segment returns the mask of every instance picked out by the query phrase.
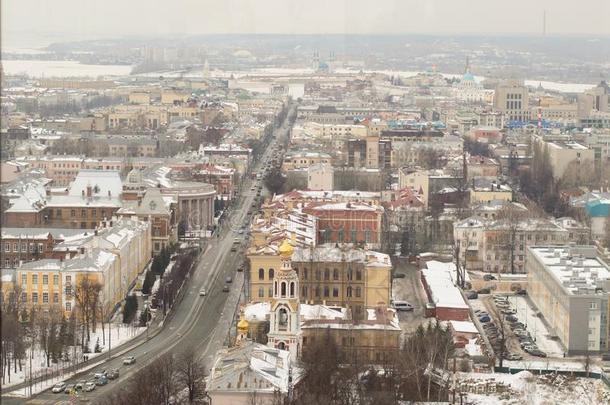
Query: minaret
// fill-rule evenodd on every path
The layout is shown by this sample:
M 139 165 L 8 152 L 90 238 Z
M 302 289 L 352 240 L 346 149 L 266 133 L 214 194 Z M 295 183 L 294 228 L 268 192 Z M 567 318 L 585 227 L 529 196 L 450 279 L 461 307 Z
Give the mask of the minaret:
M 273 296 L 271 303 L 270 330 L 268 334 L 268 346 L 290 351 L 292 359 L 295 360 L 300 353 L 301 347 L 300 313 L 299 306 L 299 281 L 297 273 L 291 268 L 291 259 L 294 249 L 290 244 L 286 238 L 279 249 L 279 253 L 281 261 L 281 268 L 275 273 L 273 281 Z

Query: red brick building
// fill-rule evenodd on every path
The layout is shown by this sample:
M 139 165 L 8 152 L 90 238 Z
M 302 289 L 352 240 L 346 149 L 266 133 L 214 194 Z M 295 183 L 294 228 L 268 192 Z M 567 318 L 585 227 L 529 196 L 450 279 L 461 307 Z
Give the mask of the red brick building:
M 317 238 L 317 243 L 367 243 L 373 248 L 378 248 L 381 244 L 383 207 L 371 202 L 366 203 L 358 202 L 338 202 L 336 203 L 321 203 L 311 204 L 303 209 L 303 212 L 316 216 L 318 219 Z

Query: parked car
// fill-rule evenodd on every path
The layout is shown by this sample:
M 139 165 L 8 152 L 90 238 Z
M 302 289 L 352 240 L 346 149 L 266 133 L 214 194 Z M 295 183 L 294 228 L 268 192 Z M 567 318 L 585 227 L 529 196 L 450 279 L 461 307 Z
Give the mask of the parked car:
M 117 369 L 113 369 L 109 371 L 107 375 L 107 378 L 112 380 L 118 378 L 119 376 L 119 370 Z
M 478 294 L 490 294 L 490 289 L 488 288 L 482 288 L 477 291 Z
M 244 268 L 243 270 L 243 266 L 239 266 L 237 269 L 238 272 L 243 272 Z
M 72 394 L 75 390 L 75 385 L 73 384 L 69 384 L 65 386 L 64 393 L 68 394 Z
M 398 311 L 413 311 L 414 309 L 413 305 L 409 303 L 406 301 L 398 301 L 398 300 L 393 302 L 393 308 Z
M 477 299 L 478 297 L 478 293 L 475 291 L 467 291 L 465 294 L 468 300 L 469 299 Z
M 543 357 L 543 358 L 547 357 L 547 354 L 544 352 L 538 349 L 534 349 L 530 351 L 529 350 L 529 355 L 530 354 L 537 357 Z
M 84 387 L 86 383 L 86 381 L 80 381 L 75 384 L 74 389 L 76 392 L 81 391 L 83 391 Z
M 486 281 L 496 280 L 496 277 L 490 274 L 485 274 L 483 278 Z
M 515 361 L 520 360 L 523 358 L 521 355 L 514 353 L 510 353 L 504 358 L 507 360 Z
M 199 291 L 199 295 L 202 296 L 206 296 L 207 293 L 206 292 L 205 288 L 203 288 Z
M 94 390 L 96 386 L 95 382 L 90 381 L 85 384 L 84 389 L 85 392 L 90 392 Z
M 527 291 L 524 289 L 519 290 L 515 291 L 515 295 L 518 295 L 523 296 L 527 295 Z
M 512 315 L 508 315 L 504 318 L 508 321 L 511 322 L 518 322 L 518 318 L 516 316 Z
M 66 383 L 64 382 L 59 382 L 53 386 L 52 391 L 54 393 L 59 393 L 63 392 L 66 388 Z
M 133 356 L 128 356 L 123 359 L 123 364 L 126 365 L 131 365 L 136 363 L 136 358 Z
M 395 273 L 394 275 L 393 273 L 393 278 L 405 278 L 406 275 L 403 273 Z
M 226 276 L 225 283 L 228 284 L 232 283 L 232 277 L 228 276 L 227 278 Z
M 229 287 L 228 285 L 224 285 L 223 290 L 221 291 L 225 292 L 229 292 Z
M 492 319 L 488 316 L 484 316 L 479 318 L 480 322 L 484 323 L 492 321 L 490 320 Z

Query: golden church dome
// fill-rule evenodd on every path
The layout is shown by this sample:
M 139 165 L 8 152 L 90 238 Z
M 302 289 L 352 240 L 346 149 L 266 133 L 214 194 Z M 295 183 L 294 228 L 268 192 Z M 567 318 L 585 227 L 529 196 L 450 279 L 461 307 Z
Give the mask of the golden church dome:
M 284 241 L 280 247 L 279 248 L 279 253 L 283 258 L 287 258 L 291 257 L 294 251 L 294 249 L 292 245 L 288 242 L 288 239 L 284 239 Z

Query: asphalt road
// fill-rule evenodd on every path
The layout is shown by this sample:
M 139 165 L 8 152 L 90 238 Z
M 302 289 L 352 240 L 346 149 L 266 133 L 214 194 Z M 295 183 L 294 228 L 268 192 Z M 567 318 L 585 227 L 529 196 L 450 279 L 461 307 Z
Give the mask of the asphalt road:
M 94 402 L 125 386 L 129 377 L 163 354 L 171 351 L 177 353 L 191 346 L 196 346 L 207 367 L 211 367 L 211 362 L 216 351 L 224 345 L 230 329 L 244 282 L 244 273 L 235 271 L 243 261 L 244 235 L 238 233 L 239 228 L 248 226 L 250 219 L 249 208 L 255 203 L 256 191 L 251 191 L 252 186 L 258 184 L 262 185 L 262 181 L 246 179 L 240 192 L 238 205 L 234 208 L 221 229 L 220 238 L 212 238 L 199 258 L 196 269 L 183 288 L 188 288 L 181 302 L 176 305 L 161 331 L 142 344 L 83 373 L 67 380 L 66 383 L 74 383 L 88 378 L 90 374 L 114 368 L 119 369 L 120 377 L 104 386 L 98 387 L 92 392 L 79 394 L 80 402 Z M 2 404 L 64 404 L 71 398 L 64 393 L 54 394 L 49 389 L 28 400 L 6 396 L 2 396 Z M 269 158 L 273 148 L 287 133 L 289 129 L 286 120 L 283 126 L 277 129 L 270 144 L 254 169 L 259 170 Z M 123 366 L 122 359 L 127 356 L 135 356 L 137 360 L 136 364 L 129 366 Z M 241 248 L 237 253 L 230 251 L 236 237 L 242 240 Z M 229 293 L 222 291 L 227 276 L 234 278 Z M 203 287 L 207 292 L 207 296 L 200 296 L 199 291 Z

